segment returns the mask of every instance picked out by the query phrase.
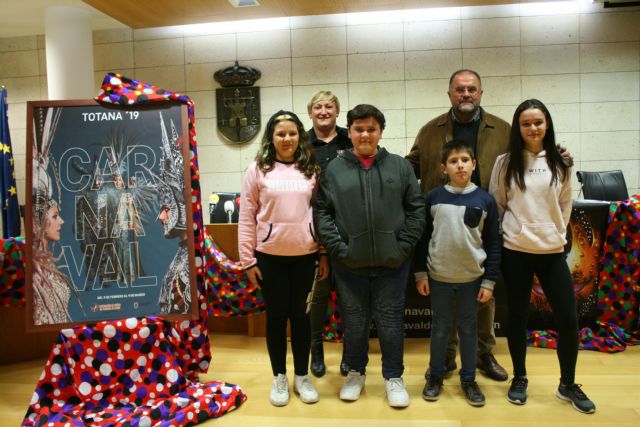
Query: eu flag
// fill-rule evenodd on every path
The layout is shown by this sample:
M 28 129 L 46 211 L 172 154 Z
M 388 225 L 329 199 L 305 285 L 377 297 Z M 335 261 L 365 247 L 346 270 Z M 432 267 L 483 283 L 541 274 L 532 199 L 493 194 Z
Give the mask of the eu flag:
M 2 207 L 2 215 L 3 239 L 20 235 L 21 230 L 18 199 L 17 194 L 16 182 L 8 121 L 8 116 L 7 93 L 6 88 L 2 87 L 1 95 L 2 99 L 0 107 L 1 120 L 0 145 L 0 195 Z

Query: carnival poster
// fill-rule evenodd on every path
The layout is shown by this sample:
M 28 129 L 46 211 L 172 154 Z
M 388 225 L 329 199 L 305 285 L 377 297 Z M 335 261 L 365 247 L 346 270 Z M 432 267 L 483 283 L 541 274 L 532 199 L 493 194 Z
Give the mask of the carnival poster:
M 196 313 L 194 258 L 192 224 L 186 107 L 177 104 L 159 107 L 107 107 L 92 101 L 40 101 L 28 103 L 27 208 L 27 304 L 30 329 L 152 315 L 189 318 Z

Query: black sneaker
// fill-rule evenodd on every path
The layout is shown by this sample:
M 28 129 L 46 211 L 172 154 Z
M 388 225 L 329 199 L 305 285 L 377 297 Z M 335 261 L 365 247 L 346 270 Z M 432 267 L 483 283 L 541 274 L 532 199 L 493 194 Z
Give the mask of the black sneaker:
M 519 376 L 513 378 L 507 396 L 507 400 L 514 404 L 523 405 L 527 402 L 527 396 L 528 378 Z
M 575 409 L 579 412 L 589 414 L 594 413 L 596 409 L 595 405 L 586 395 L 581 389 L 579 384 L 565 385 L 561 383 L 560 384 L 556 392 L 557 397 L 563 400 L 570 401 Z
M 446 378 L 450 377 L 453 372 L 457 369 L 457 365 L 455 357 L 455 355 L 447 355 L 445 363 L 445 378 Z M 430 369 L 428 368 L 424 376 L 427 381 L 429 380 L 430 373 Z
M 428 401 L 436 401 L 439 399 L 442 385 L 443 385 L 443 378 L 438 377 L 434 376 L 430 376 L 422 392 L 423 398 Z
M 481 391 L 476 381 L 475 380 L 467 381 L 461 380 L 461 385 L 467 400 L 469 404 L 476 407 L 480 407 L 485 405 L 485 397 Z

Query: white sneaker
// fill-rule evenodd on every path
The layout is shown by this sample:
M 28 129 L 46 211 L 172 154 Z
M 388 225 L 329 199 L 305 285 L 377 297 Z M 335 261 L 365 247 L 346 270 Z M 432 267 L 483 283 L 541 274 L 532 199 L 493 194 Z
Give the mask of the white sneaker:
M 294 392 L 298 393 L 301 401 L 304 403 L 314 403 L 318 401 L 319 397 L 317 392 L 308 375 L 301 376 L 295 375 L 293 384 Z
M 391 378 L 389 379 L 385 379 L 385 386 L 387 397 L 388 402 L 391 407 L 402 408 L 406 407 L 410 404 L 409 397 L 404 384 L 402 378 Z
M 366 375 L 361 374 L 356 371 L 349 371 L 346 378 L 345 382 L 340 392 L 340 400 L 353 401 L 357 401 L 364 387 Z
M 270 395 L 270 401 L 272 405 L 277 406 L 284 406 L 288 404 L 289 400 L 288 380 L 285 374 L 278 374 L 274 379 L 272 385 L 272 389 Z

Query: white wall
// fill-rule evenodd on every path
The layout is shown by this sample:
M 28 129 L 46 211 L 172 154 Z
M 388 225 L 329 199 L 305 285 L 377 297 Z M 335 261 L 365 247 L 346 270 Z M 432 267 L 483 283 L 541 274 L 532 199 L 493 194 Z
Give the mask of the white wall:
M 94 31 L 94 57 L 96 94 L 105 72 L 113 71 L 191 96 L 195 100 L 202 190 L 204 195 L 212 191 L 239 191 L 242 172 L 255 156 L 259 138 L 242 145 L 225 142 L 216 130 L 214 71 L 231 65 L 236 60 L 259 69 L 263 76 L 256 84 L 261 87 L 263 122 L 278 109 L 293 109 L 310 125 L 306 112 L 306 102 L 317 89 L 330 89 L 338 95 L 344 110 L 338 124 L 344 125 L 348 108 L 365 101 L 383 109 L 389 123 L 382 144 L 395 153 L 406 155 L 420 126 L 450 107 L 446 92 L 450 74 L 461 67 L 475 69 L 483 76 L 483 107 L 510 122 L 515 107 L 525 98 L 538 97 L 550 107 L 560 142 L 570 149 L 576 161 L 576 169 L 593 170 L 623 169 L 630 194 L 640 193 L 640 8 L 602 9 L 602 5 L 573 2 L 434 9 L 412 11 L 285 18 L 267 21 L 136 30 L 125 29 Z M 20 199 L 24 204 L 25 164 L 25 101 L 47 98 L 47 84 L 43 36 L 0 39 L 0 82 L 9 90 L 10 120 Z

